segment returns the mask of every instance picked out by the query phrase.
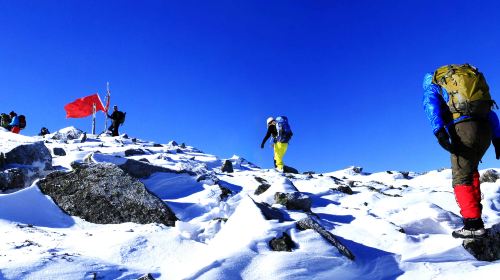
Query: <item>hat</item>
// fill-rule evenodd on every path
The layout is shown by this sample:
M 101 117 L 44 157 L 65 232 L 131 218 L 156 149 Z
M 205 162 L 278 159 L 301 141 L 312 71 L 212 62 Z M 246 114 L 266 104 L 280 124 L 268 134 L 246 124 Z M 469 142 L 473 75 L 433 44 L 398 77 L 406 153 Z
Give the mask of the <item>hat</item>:
M 273 117 L 269 117 L 266 121 L 267 126 L 268 125 L 273 121 L 274 121 L 274 118 Z

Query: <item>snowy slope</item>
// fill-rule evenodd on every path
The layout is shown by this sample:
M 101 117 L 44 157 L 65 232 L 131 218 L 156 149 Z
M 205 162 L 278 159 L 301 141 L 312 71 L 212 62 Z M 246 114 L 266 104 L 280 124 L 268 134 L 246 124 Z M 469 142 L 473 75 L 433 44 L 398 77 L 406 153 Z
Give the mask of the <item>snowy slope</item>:
M 197 181 L 197 177 L 184 174 L 156 173 L 142 181 L 148 189 L 167 203 L 180 219 L 173 228 L 154 224 L 142 225 L 130 223 L 114 225 L 97 225 L 65 214 L 46 196 L 42 194 L 35 183 L 31 187 L 7 194 L 0 194 L 0 279 L 135 279 L 147 273 L 158 279 L 464 279 L 474 276 L 487 276 L 500 271 L 500 262 L 479 262 L 461 247 L 461 240 L 451 238 L 451 231 L 461 226 L 459 211 L 450 188 L 451 170 L 433 171 L 423 174 L 394 172 L 358 173 L 351 168 L 323 174 L 285 176 L 272 170 L 261 169 L 237 157 L 232 157 L 235 173 L 220 173 L 222 160 L 191 147 L 182 147 L 172 143 L 161 145 L 137 139 L 89 135 L 87 141 L 81 144 L 79 140 L 52 140 L 45 145 L 50 149 L 60 147 L 66 151 L 67 156 L 54 156 L 53 164 L 57 169 L 70 170 L 71 161 L 91 160 L 97 162 L 112 162 L 119 164 L 125 162 L 125 150 L 142 149 L 145 154 L 126 157 L 138 160 L 147 159 L 150 163 L 176 170 L 188 170 L 198 174 L 211 174 L 217 177 L 221 186 L 231 191 L 229 197 L 221 199 L 221 189 L 207 181 Z M 320 223 L 350 249 L 357 258 L 353 261 L 347 259 L 313 230 L 298 231 L 293 221 L 266 220 L 252 200 L 272 203 L 275 192 L 290 190 L 290 183 L 312 199 L 312 212 L 318 215 Z M 488 227 L 500 223 L 500 182 L 482 184 L 485 223 Z M 267 243 L 273 238 L 281 236 L 283 232 L 287 232 L 298 247 L 291 252 L 273 252 Z M 16 141 L 32 142 L 43 139 L 36 137 L 12 137 L 11 133 L 0 132 L 0 141 L 14 146 Z M 300 211 L 289 211 L 277 205 L 295 221 L 308 216 Z M 253 194 L 263 178 L 271 187 L 261 195 Z M 350 185 L 355 194 L 350 195 L 334 190 L 341 185 Z

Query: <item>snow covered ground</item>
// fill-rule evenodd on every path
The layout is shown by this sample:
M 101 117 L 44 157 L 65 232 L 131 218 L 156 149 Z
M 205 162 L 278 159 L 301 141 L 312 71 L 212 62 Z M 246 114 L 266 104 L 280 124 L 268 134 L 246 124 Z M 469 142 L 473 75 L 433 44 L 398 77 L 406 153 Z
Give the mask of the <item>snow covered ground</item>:
M 85 143 L 75 140 L 51 141 L 45 145 L 50 149 L 61 146 L 66 152 L 67 156 L 53 156 L 53 167 L 69 171 L 71 161 L 90 160 L 121 163 L 128 149 L 142 149 L 146 154 L 126 157 L 178 170 L 189 170 L 199 174 L 213 174 L 220 180 L 219 184 L 233 193 L 226 198 L 221 198 L 221 188 L 206 181 L 197 182 L 197 177 L 186 174 L 156 173 L 142 181 L 148 189 L 168 204 L 180 219 L 175 227 L 153 224 L 142 225 L 130 223 L 107 225 L 98 225 L 64 214 L 49 197 L 43 195 L 36 184 L 24 189 L 0 195 L 0 279 L 135 279 L 148 273 L 157 279 L 467 279 L 471 277 L 489 277 L 500 272 L 500 262 L 483 262 L 475 260 L 461 245 L 462 241 L 451 237 L 452 230 L 461 227 L 458 208 L 451 192 L 451 170 L 433 171 L 423 174 L 397 172 L 359 173 L 352 168 L 323 174 L 301 175 L 284 175 L 273 170 L 261 169 L 238 157 L 232 157 L 235 173 L 222 173 L 220 169 L 223 160 L 188 146 L 182 147 L 172 143 L 161 145 L 137 139 L 90 135 Z M 342 255 L 313 230 L 297 230 L 295 222 L 308 215 L 300 211 L 290 211 L 279 205 L 274 205 L 290 216 L 290 221 L 266 220 L 252 200 L 273 203 L 274 192 L 290 190 L 290 181 L 300 191 L 312 199 L 312 212 L 317 214 L 321 224 L 353 252 L 356 258 L 353 262 Z M 483 200 L 483 216 L 487 227 L 500 223 L 500 182 L 482 184 Z M 269 240 L 282 236 L 283 232 L 287 232 L 298 246 L 291 252 L 275 252 L 270 249 Z M 27 138 L 0 131 L 1 145 L 15 145 L 16 141 L 25 143 L 43 139 L 39 137 Z M 264 179 L 271 187 L 261 195 L 253 194 Z M 349 184 L 354 193 L 349 195 L 333 189 Z

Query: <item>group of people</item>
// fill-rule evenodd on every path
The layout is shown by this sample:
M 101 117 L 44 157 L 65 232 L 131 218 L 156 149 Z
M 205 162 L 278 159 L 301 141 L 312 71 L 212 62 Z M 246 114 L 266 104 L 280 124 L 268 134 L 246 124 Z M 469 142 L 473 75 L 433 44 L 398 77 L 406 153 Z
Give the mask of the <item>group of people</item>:
M 22 118 L 18 116 L 16 112 L 12 111 L 8 114 L 4 113 L 1 114 L 1 127 L 2 127 L 14 133 L 19 134 L 20 130 L 24 128 L 25 124 L 23 126 L 22 120 L 24 119 L 24 115 Z

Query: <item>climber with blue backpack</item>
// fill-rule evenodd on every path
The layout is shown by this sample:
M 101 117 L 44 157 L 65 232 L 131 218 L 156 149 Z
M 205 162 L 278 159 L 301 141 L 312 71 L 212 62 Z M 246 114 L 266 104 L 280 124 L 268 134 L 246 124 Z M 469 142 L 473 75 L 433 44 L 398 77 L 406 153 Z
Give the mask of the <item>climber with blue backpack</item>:
M 452 172 L 452 185 L 457 203 L 464 223 L 464 228 L 453 231 L 452 236 L 456 238 L 479 238 L 487 235 L 481 216 L 482 212 L 480 181 L 480 175 L 478 171 L 478 165 L 491 143 L 494 145 L 496 159 L 500 159 L 500 127 L 498 116 L 491 110 L 495 104 L 490 95 L 490 91 L 483 74 L 476 68 L 468 64 L 453 64 L 441 67 L 433 72 L 425 75 L 423 84 L 424 94 L 423 103 L 425 112 L 431 123 L 432 129 L 440 146 L 450 153 Z
M 272 136 L 273 140 L 274 158 L 274 164 L 278 171 L 283 172 L 285 166 L 283 162 L 283 158 L 287 150 L 289 141 L 293 135 L 291 128 L 288 122 L 288 118 L 284 116 L 280 116 L 276 118 L 270 117 L 266 120 L 267 128 L 267 132 L 261 144 L 261 148 L 263 149 L 266 141 Z

